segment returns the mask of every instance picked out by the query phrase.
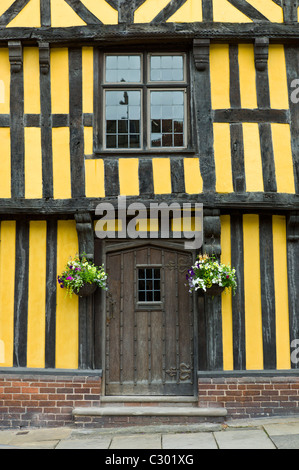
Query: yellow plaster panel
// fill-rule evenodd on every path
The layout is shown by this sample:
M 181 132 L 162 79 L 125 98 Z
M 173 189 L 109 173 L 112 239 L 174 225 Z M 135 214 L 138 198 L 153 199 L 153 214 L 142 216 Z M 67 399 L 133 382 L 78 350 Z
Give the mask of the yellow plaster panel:
M 246 370 L 263 370 L 263 349 L 262 326 L 261 288 L 260 269 L 260 255 L 259 232 L 259 215 L 243 215 L 243 222 L 244 252 L 244 276 L 245 298 L 245 327 L 246 349 Z
M 83 103 L 83 113 L 93 113 L 93 47 L 82 47 L 82 81 Z
M 47 225 L 47 221 L 30 221 L 29 244 L 29 273 L 28 296 L 28 312 L 27 367 L 43 368 L 45 365 L 45 315 L 46 293 L 46 251 Z
M 277 5 L 271 0 L 247 0 L 248 4 L 249 3 L 259 11 L 267 18 L 272 22 L 281 23 L 283 22 L 283 12 L 282 8 Z
M 264 192 L 263 174 L 260 141 L 259 128 L 257 123 L 243 123 L 244 154 L 245 175 L 246 181 L 246 192 Z
M 4 362 L 0 365 L 7 367 L 13 367 L 13 354 L 14 332 L 14 297 L 15 275 L 15 250 L 16 228 L 15 221 L 2 221 L 0 225 L 0 235 L 1 239 L 0 246 L 0 337 L 4 344 Z
M 232 307 L 232 294 L 231 290 L 227 290 L 222 295 L 222 319 L 223 341 L 223 370 L 234 370 L 233 355 L 233 330 Z M 228 265 L 231 265 L 231 235 L 230 216 L 226 215 L 221 217 L 221 246 L 222 250 L 221 257 L 221 262 Z
M 39 49 L 35 48 L 25 47 L 23 52 L 24 56 L 23 58 L 24 64 L 24 112 L 31 114 L 40 114 L 40 77 L 39 54 Z
M 257 107 L 256 77 L 256 72 L 254 54 L 254 49 L 253 45 L 247 44 L 241 44 L 238 46 L 239 50 L 239 75 L 241 98 L 241 107 L 249 109 L 256 109 Z
M 213 0 L 213 18 L 215 22 L 247 23 L 251 23 L 253 21 L 241 12 L 236 8 L 230 4 L 227 0 Z
M 153 166 L 153 172 L 154 190 L 155 194 L 170 194 L 172 191 L 171 185 L 171 181 L 170 158 L 153 158 L 152 162 Z
M 11 198 L 11 156 L 10 133 L 10 128 L 0 128 L 1 155 L 0 162 L 0 198 Z
M 72 298 L 66 296 L 65 289 L 57 288 L 56 325 L 56 368 L 77 369 L 78 365 L 78 296 L 73 294 Z M 76 221 L 58 221 L 57 246 L 57 272 L 59 276 L 63 272 L 68 261 L 78 253 L 78 240 L 76 228 Z
M 210 63 L 211 85 L 212 107 L 214 109 L 225 109 L 230 108 L 230 79 L 229 56 L 229 44 L 212 44 L 210 50 Z
M 203 190 L 203 183 L 200 170 L 199 159 L 197 158 L 185 158 L 184 161 L 185 186 L 186 194 L 200 194 Z
M 51 27 L 62 27 L 81 26 L 86 24 L 75 12 L 64 0 L 51 0 Z
M 124 196 L 128 196 L 139 195 L 139 179 L 138 170 L 139 162 L 138 158 L 124 158 L 119 160 L 119 177 L 120 191 L 120 195 Z
M 287 254 L 286 221 L 285 216 L 273 216 L 273 247 L 274 269 L 275 295 L 276 321 L 276 343 L 277 365 L 277 369 L 288 369 L 291 367 L 290 360 L 290 345 L 289 322 L 288 288 Z
M 0 5 L 0 16 L 4 13 L 5 13 L 8 8 L 13 4 L 15 0 L 1 0 Z
M 8 48 L 0 48 L 0 114 L 10 114 L 10 68 L 9 55 Z
M 118 12 L 114 9 L 104 0 L 81 0 L 81 1 L 87 8 L 89 10 L 101 21 L 105 24 L 118 24 Z
M 50 58 L 51 62 L 51 87 L 52 109 L 53 114 L 69 114 L 69 73 L 68 52 L 68 48 L 57 48 L 51 50 Z
M 292 153 L 291 144 L 291 139 L 290 126 L 287 124 L 271 124 L 272 132 L 273 145 L 275 165 L 275 169 L 277 185 L 277 191 L 281 193 L 295 193 L 295 188 L 294 173 Z
M 289 101 L 287 79 L 286 63 L 285 59 L 284 46 L 282 45 L 270 45 L 269 50 L 269 56 L 268 67 L 269 79 L 270 97 L 271 107 L 279 109 L 289 109 Z
M 104 164 L 103 160 L 99 159 L 89 159 L 85 161 L 85 171 L 86 193 L 86 197 L 105 197 L 104 174 Z
M 164 8 L 169 2 L 169 0 L 148 0 L 138 8 L 135 13 L 134 20 L 135 23 L 148 23 L 152 21 Z
M 214 123 L 214 152 L 215 158 L 216 180 L 216 192 L 223 193 L 228 193 L 233 192 L 232 172 L 231 157 L 230 127 L 230 125 L 226 123 Z
M 42 173 L 42 164 L 41 141 L 41 128 L 25 128 L 25 198 L 34 199 L 42 198 L 43 194 Z
M 52 133 L 53 161 L 54 199 L 64 199 L 71 198 L 71 180 L 70 157 L 70 141 L 69 128 L 53 128 Z
M 87 155 L 92 155 L 93 153 L 93 128 L 91 127 L 84 127 L 84 154 Z
M 187 0 L 187 2 L 173 15 L 169 18 L 168 22 L 187 22 L 185 23 L 192 22 L 201 22 L 202 20 L 202 0 Z
M 21 11 L 6 27 L 41 27 L 40 16 L 40 0 L 30 0 L 29 2 Z

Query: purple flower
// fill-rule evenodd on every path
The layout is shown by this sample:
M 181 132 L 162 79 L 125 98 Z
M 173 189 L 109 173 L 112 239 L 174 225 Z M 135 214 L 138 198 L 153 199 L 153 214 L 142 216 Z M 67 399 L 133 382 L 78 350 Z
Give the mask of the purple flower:
M 74 277 L 69 276 L 65 279 L 67 280 L 71 280 L 72 282 L 73 278 Z

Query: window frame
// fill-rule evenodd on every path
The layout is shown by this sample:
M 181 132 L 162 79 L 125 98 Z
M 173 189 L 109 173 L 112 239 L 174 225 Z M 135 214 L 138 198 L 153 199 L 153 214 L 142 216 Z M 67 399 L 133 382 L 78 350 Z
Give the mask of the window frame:
M 161 51 L 154 48 L 148 49 L 132 49 L 128 48 L 125 52 L 119 52 L 116 48 L 98 51 L 98 55 L 95 61 L 95 65 L 98 72 L 95 78 L 95 114 L 94 137 L 94 153 L 102 156 L 118 154 L 122 156 L 141 155 L 155 154 L 155 155 L 195 153 L 191 117 L 192 111 L 190 85 L 190 57 L 189 52 L 184 49 L 172 49 L 169 51 Z M 118 90 L 130 91 L 140 90 L 141 96 L 140 148 L 119 149 L 106 147 L 106 116 L 105 99 L 106 91 L 116 91 Z M 151 122 L 151 110 L 150 101 L 151 91 L 162 91 L 184 91 L 184 146 L 180 147 L 152 147 L 150 138 Z M 135 55 L 141 57 L 141 82 L 136 82 L 113 83 L 105 81 L 106 65 L 106 57 L 109 55 L 126 56 Z M 150 81 L 150 60 L 152 56 L 161 56 L 174 55 L 183 56 L 184 76 L 182 81 Z
M 135 269 L 135 273 L 136 277 L 135 282 L 135 311 L 147 311 L 151 310 L 158 311 L 163 310 L 164 306 L 164 283 L 163 278 L 164 274 L 162 273 L 163 268 L 162 264 L 136 264 Z M 160 301 L 139 301 L 139 278 L 138 273 L 139 269 L 160 269 Z

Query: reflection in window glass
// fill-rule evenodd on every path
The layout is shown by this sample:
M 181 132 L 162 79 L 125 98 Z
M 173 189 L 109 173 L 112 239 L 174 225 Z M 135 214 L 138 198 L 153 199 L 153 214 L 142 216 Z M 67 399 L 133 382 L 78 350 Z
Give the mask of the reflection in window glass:
M 106 148 L 111 149 L 121 149 L 140 148 L 141 97 L 141 91 L 129 91 L 123 90 L 121 91 L 106 91 L 106 108 L 105 112 L 106 116 Z
M 157 302 L 161 301 L 161 296 L 160 273 L 160 268 L 139 268 L 138 271 L 138 302 Z
M 141 77 L 141 57 L 138 55 L 132 55 L 128 56 L 122 55 L 119 56 L 115 55 L 107 55 L 106 58 L 106 83 L 140 83 Z
M 184 91 L 151 91 L 151 147 L 184 147 Z
M 184 63 L 182 55 L 167 55 L 159 56 L 153 55 L 155 56 L 151 56 L 150 63 L 150 81 L 184 81 Z

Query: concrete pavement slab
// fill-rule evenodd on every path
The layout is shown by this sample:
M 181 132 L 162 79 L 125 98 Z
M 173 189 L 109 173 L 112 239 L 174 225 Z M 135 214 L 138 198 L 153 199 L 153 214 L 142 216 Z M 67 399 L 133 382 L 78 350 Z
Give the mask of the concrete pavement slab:
M 61 440 L 55 449 L 77 449 L 81 450 L 86 449 L 108 449 L 112 440 L 112 436 L 104 436 L 96 438 L 73 439 Z
M 282 436 L 272 436 L 271 439 L 274 443 L 277 449 L 284 450 L 298 450 L 299 448 L 299 435 L 284 435 Z
M 189 434 L 168 434 L 162 435 L 162 449 L 217 449 L 217 445 L 213 433 L 191 433 Z
M 263 426 L 263 427 L 269 436 L 293 435 L 299 434 L 299 422 L 281 422 L 279 423 L 267 424 Z
M 275 446 L 271 440 L 266 434 L 263 430 L 256 429 L 252 430 L 248 429 L 243 429 L 241 430 L 230 430 L 219 432 L 215 432 L 214 435 L 217 443 L 220 449 L 275 449 Z
M 161 434 L 147 434 L 143 435 L 139 435 L 119 436 L 114 437 L 110 446 L 110 449 L 161 449 Z

